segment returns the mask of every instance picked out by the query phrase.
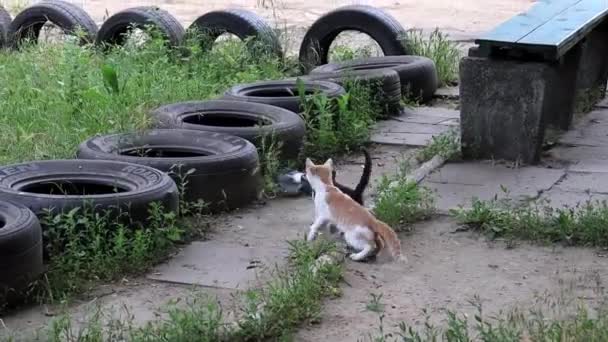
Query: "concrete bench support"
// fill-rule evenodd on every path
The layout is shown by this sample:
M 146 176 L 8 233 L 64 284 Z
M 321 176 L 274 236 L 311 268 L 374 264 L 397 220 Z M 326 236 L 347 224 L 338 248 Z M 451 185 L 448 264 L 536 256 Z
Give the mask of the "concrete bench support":
M 461 60 L 460 70 L 461 130 L 462 156 L 467 159 L 503 159 L 531 164 L 539 161 L 546 123 L 567 128 L 572 118 L 577 71 L 580 54 L 575 47 L 571 56 L 558 63 L 524 62 L 475 57 L 466 57 Z
M 577 99 L 579 103 L 577 107 L 581 109 L 590 109 L 590 106 L 599 100 L 605 97 L 608 78 L 608 23 L 605 22 L 592 31 L 582 42 L 582 52 L 579 70 L 577 80 Z

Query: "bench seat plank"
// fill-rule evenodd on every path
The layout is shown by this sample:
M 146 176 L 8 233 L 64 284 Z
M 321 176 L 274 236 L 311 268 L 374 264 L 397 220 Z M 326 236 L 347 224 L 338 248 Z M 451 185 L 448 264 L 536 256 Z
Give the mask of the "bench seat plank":
M 474 42 L 479 45 L 489 43 L 489 44 L 496 43 L 503 46 L 505 45 L 500 43 L 516 43 L 531 32 L 544 24 L 562 12 L 582 1 L 582 0 L 547 0 L 536 3 L 527 12 L 521 13 L 497 26 L 497 27 Z M 604 0 L 595 0 L 599 2 Z
M 546 46 L 545 58 L 555 60 L 561 57 L 601 22 L 608 14 L 608 0 L 583 0 L 559 14 L 517 42 L 517 43 L 532 46 Z

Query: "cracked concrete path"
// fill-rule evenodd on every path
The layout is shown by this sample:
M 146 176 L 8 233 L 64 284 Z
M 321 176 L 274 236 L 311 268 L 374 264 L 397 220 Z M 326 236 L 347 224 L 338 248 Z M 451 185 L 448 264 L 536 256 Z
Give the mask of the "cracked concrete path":
M 608 108 L 600 103 L 594 111 L 583 116 L 572 130 L 565 133 L 558 139 L 557 146 L 548 152 L 539 166 L 525 166 L 519 167 L 508 163 L 493 161 L 477 161 L 448 163 L 428 176 L 423 184 L 436 192 L 438 197 L 437 204 L 438 210 L 443 213 L 460 206 L 469 207 L 473 198 L 484 200 L 508 197 L 517 201 L 536 199 L 547 200 L 552 207 L 574 206 L 589 201 L 608 200 Z

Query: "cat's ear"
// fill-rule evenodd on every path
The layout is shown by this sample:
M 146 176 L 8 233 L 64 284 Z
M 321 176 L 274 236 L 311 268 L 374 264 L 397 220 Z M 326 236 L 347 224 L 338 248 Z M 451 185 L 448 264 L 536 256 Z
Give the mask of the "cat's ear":
M 314 166 L 314 164 L 310 158 L 306 158 L 306 160 L 305 164 L 306 168 L 310 168 Z
M 329 159 L 323 164 L 327 167 L 333 168 L 333 162 L 331 158 Z

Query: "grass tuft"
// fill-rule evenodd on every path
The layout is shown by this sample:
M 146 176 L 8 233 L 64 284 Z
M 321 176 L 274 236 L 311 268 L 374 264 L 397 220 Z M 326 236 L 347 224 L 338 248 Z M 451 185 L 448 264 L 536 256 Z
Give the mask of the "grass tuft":
M 526 312 L 519 312 L 515 310 L 492 317 L 484 315 L 480 305 L 473 304 L 477 307 L 477 313 L 473 315 L 473 321 L 467 315 L 451 311 L 447 311 L 445 323 L 441 326 L 435 326 L 427 320 L 422 329 L 417 329 L 405 322 L 399 324 L 396 331 L 386 332 L 383 320 L 384 316 L 380 316 L 380 322 L 376 332 L 368 335 L 365 341 L 382 342 L 437 342 L 441 341 L 452 342 L 507 342 L 540 341 L 581 341 L 598 342 L 608 340 L 608 312 L 605 308 L 601 308 L 592 314 L 587 306 L 580 306 L 576 312 L 564 318 L 558 317 L 546 317 L 542 310 L 530 310 Z
M 368 143 L 370 136 L 371 127 L 378 115 L 382 112 L 382 108 L 378 106 L 369 88 L 354 83 L 348 87 L 348 93 L 336 99 L 332 99 L 320 94 L 310 97 L 302 97 L 303 116 L 307 125 L 307 132 L 305 141 L 304 156 L 312 158 L 322 160 L 355 150 Z
M 378 218 L 397 230 L 403 229 L 405 225 L 428 218 L 434 213 L 434 199 L 429 189 L 419 186 L 415 181 L 408 179 L 405 166 L 402 166 L 398 173 L 392 176 L 383 175 L 379 183 L 377 190 L 378 193 L 373 211 Z
M 448 35 L 443 33 L 437 27 L 428 38 L 425 37 L 422 30 L 409 30 L 403 42 L 411 55 L 424 56 L 432 59 L 435 63 L 437 70 L 440 86 L 451 85 L 457 82 L 459 69 L 458 68 L 461 54 L 457 43 L 449 40 Z
M 38 295 L 42 301 L 56 302 L 65 300 L 71 296 L 88 290 L 99 281 L 110 281 L 118 279 L 125 273 L 138 274 L 146 271 L 150 266 L 164 258 L 176 243 L 183 241 L 187 233 L 174 212 L 166 213 L 160 205 L 152 203 L 149 210 L 150 222 L 145 228 L 128 227 L 116 219 L 110 219 L 108 214 L 95 214 L 87 207 L 75 209 L 59 215 L 48 214 L 41 219 L 41 223 L 46 227 L 45 232 L 46 249 L 50 258 L 48 268 L 43 281 L 38 284 Z
M 474 199 L 470 209 L 459 208 L 451 213 L 464 225 L 487 234 L 492 238 L 499 238 L 528 240 L 541 243 L 562 243 L 566 245 L 574 245 L 598 247 L 608 247 L 608 203 L 604 201 L 588 201 L 572 207 L 556 208 L 552 207 L 548 201 L 539 200 L 527 204 L 514 202 L 507 193 L 506 197 L 500 199 L 496 197 L 489 201 Z
M 427 161 L 438 155 L 447 160 L 454 160 L 460 158 L 460 138 L 456 130 L 451 130 L 437 136 L 433 136 L 431 142 L 417 153 L 416 158 L 418 162 L 422 163 Z

